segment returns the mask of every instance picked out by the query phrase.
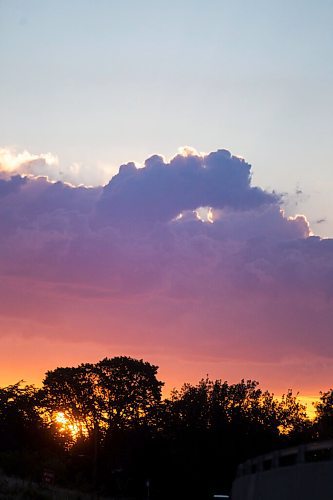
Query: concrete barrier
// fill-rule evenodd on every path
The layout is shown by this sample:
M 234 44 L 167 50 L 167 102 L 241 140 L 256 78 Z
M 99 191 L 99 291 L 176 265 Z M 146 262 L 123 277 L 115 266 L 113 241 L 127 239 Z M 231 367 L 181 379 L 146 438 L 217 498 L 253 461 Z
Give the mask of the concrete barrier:
M 239 466 L 237 476 L 233 484 L 231 500 L 333 500 L 333 441 L 318 442 L 282 450 L 264 455 L 248 461 Z

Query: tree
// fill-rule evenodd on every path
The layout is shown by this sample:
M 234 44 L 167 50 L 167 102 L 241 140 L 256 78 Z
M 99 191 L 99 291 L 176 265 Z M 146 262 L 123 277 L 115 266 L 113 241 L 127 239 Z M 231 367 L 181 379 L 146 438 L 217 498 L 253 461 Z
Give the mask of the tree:
M 23 385 L 23 380 L 17 383 L 0 389 L 0 450 L 17 450 L 29 447 L 34 447 L 40 445 L 40 437 L 44 430 L 43 422 L 39 412 L 39 392 L 33 385 Z
M 326 392 L 320 392 L 320 397 L 319 402 L 315 403 L 316 413 L 315 425 L 317 436 L 321 439 L 333 439 L 333 389 L 330 389 Z
M 78 429 L 81 435 L 86 431 L 90 437 L 98 429 L 103 432 L 116 427 L 132 427 L 144 422 L 148 423 L 154 409 L 160 402 L 163 383 L 157 380 L 156 376 L 158 367 L 146 362 L 128 357 L 115 357 L 113 358 L 106 358 L 95 364 L 82 364 L 77 367 L 65 368 L 59 368 L 47 372 L 43 385 L 45 400 L 45 405 L 53 421 L 59 412 L 63 413 L 70 423 Z
M 88 446 L 85 453 L 91 456 L 92 482 L 96 488 L 101 468 L 121 460 L 121 449 L 115 447 L 119 438 L 119 431 L 124 430 L 128 431 L 151 425 L 155 408 L 160 404 L 162 383 L 156 377 L 158 367 L 146 362 L 128 357 L 116 357 L 111 359 L 106 358 L 95 364 L 82 364 L 77 367 L 67 368 L 60 368 L 47 372 L 43 385 L 44 405 L 51 421 L 55 421 L 60 411 L 72 426 L 78 431 L 78 436 L 72 440 L 72 444 L 78 443 L 77 437 L 81 438 L 81 444 L 85 441 Z M 99 460 L 103 453 L 103 461 Z
M 52 422 L 56 421 L 58 414 L 62 413 L 72 428 L 77 430 L 77 434 L 82 438 L 86 434 L 92 436 L 94 429 L 99 423 L 100 419 L 100 415 L 95 392 L 95 388 L 93 372 L 93 365 L 89 364 L 82 364 L 77 367 L 57 368 L 55 370 L 47 372 L 43 383 L 44 405 L 51 421 Z
M 95 365 L 93 371 L 96 376 L 95 385 L 101 415 L 108 429 L 130 427 L 135 427 L 143 423 L 147 424 L 151 423 L 151 418 L 155 409 L 159 404 L 161 400 L 161 391 L 163 383 L 157 380 L 156 376 L 158 367 L 149 363 L 144 361 L 122 356 L 123 357 L 106 358 L 102 360 Z
M 292 390 L 290 389 L 283 396 L 277 406 L 277 410 L 279 426 L 279 429 L 282 434 L 289 435 L 289 437 L 304 433 L 308 430 L 310 423 L 306 413 L 306 406 L 304 405 L 297 399 L 298 395 L 294 396 Z

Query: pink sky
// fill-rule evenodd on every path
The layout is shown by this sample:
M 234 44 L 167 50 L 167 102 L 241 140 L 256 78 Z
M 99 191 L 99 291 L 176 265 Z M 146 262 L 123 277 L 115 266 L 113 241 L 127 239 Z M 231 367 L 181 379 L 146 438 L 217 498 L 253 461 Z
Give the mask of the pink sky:
M 22 379 L 39 384 L 46 370 L 117 355 L 129 355 L 144 359 L 160 366 L 160 377 L 169 387 L 207 376 L 235 381 L 244 378 L 258 379 L 263 387 L 280 394 L 291 387 L 305 395 L 313 395 L 331 386 L 333 347 L 332 329 L 333 321 L 333 240 L 314 237 L 304 214 L 289 218 L 284 215 L 282 196 L 251 185 L 251 166 L 223 149 L 203 156 L 189 150 L 167 162 L 159 155 L 152 156 L 140 170 L 132 163 L 121 166 L 119 172 L 105 187 L 89 188 L 49 182 L 41 173 L 53 167 L 52 158 L 44 156 L 22 157 L 14 162 L 3 156 L 0 162 L 0 228 L 2 236 L 0 246 L 0 284 L 1 386 Z

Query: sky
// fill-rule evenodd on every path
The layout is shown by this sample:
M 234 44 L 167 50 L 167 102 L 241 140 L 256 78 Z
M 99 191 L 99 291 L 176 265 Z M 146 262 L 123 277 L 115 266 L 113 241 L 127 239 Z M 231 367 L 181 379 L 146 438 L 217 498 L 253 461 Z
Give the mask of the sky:
M 0 276 L 0 384 L 14 383 L 21 378 L 39 384 L 46 369 L 121 354 L 144 358 L 160 366 L 160 376 L 171 387 L 187 380 L 195 381 L 206 375 L 236 381 L 243 377 L 259 379 L 264 386 L 280 393 L 291 387 L 309 396 L 332 386 L 333 350 L 333 265 L 332 170 L 333 54 L 333 4 L 329 1 L 277 1 L 172 0 L 166 1 L 0 0 Z

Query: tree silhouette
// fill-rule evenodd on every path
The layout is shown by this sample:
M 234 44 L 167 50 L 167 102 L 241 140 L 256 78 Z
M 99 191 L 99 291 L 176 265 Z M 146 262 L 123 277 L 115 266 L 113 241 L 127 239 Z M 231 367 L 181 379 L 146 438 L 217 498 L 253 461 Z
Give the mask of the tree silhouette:
M 153 411 L 161 400 L 161 390 L 164 383 L 157 380 L 156 376 L 158 367 L 146 362 L 128 357 L 122 357 L 106 358 L 94 365 L 93 369 L 97 391 L 96 395 L 102 418 L 108 429 L 112 429 L 116 427 L 134 427 L 150 421 L 153 415 Z
M 82 364 L 78 367 L 58 368 L 47 372 L 43 384 L 43 392 L 44 398 L 43 403 L 51 421 L 55 421 L 58 413 L 61 412 L 72 426 L 78 429 L 78 435 L 82 438 L 85 432 L 92 437 L 96 425 L 99 425 L 100 417 L 99 408 L 96 400 L 95 387 L 93 373 L 93 365 L 87 364 Z
M 63 412 L 70 422 L 82 431 L 86 430 L 88 435 L 92 435 L 97 426 L 102 432 L 117 427 L 132 427 L 148 421 L 151 417 L 153 410 L 160 402 L 163 383 L 157 380 L 156 376 L 158 368 L 150 363 L 128 357 L 115 357 L 113 358 L 106 358 L 95 364 L 82 364 L 77 367 L 65 368 L 57 368 L 52 371 L 48 371 L 43 383 L 45 405 L 52 419 L 59 412 Z
M 17 383 L 4 388 L 0 388 L 0 449 L 11 449 L 9 450 L 21 449 L 28 446 L 33 446 L 36 438 L 43 430 L 43 422 L 38 410 L 39 404 L 39 392 L 33 385 L 23 385 L 23 380 Z
M 316 434 L 319 438 L 324 439 L 333 439 L 333 389 L 329 389 L 328 391 L 324 392 L 320 392 L 320 397 L 319 402 L 315 403 L 316 413 L 315 428 Z
M 309 440 L 314 436 L 318 438 L 332 437 L 333 409 L 333 390 L 323 393 L 317 407 L 317 419 L 313 425 L 306 417 L 305 408 L 291 390 L 278 400 L 270 391 L 262 391 L 257 381 L 246 380 L 233 384 L 220 380 L 201 379 L 196 385 L 186 383 L 178 390 L 174 390 L 167 399 L 161 400 L 162 382 L 157 379 L 157 366 L 131 357 L 121 356 L 71 367 L 60 367 L 47 372 L 41 390 L 19 383 L 0 389 L 0 466 L 7 472 L 38 479 L 46 466 L 56 472 L 57 482 L 67 486 L 78 486 L 98 490 L 113 497 L 144 498 L 148 478 L 151 498 L 211 498 L 214 492 L 228 492 L 238 464 L 246 459 L 275 449 Z M 75 433 L 56 431 L 58 412 L 62 412 Z

